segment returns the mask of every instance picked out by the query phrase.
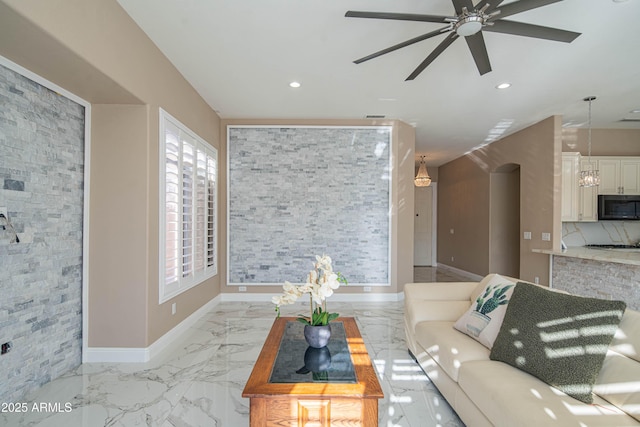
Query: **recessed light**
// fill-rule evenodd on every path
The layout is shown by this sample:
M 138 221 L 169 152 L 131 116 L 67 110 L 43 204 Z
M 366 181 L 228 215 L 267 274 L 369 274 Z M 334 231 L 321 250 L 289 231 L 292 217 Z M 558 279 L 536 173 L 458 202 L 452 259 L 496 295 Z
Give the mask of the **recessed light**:
M 499 84 L 495 86 L 497 89 L 506 89 L 510 87 L 511 87 L 511 83 L 505 82 L 500 84 Z
M 631 110 L 630 113 L 637 114 L 639 114 L 640 113 L 640 109 L 633 109 L 635 110 Z
M 298 88 L 302 85 L 300 83 L 296 81 L 293 81 L 289 83 L 289 86 L 293 88 Z

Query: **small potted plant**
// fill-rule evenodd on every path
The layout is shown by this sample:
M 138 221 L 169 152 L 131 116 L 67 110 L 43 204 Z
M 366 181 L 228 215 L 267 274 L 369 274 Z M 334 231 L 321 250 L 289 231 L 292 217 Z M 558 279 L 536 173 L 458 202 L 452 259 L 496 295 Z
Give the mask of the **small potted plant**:
M 295 303 L 299 297 L 305 294 L 309 294 L 310 300 L 310 309 L 309 316 L 298 316 L 298 321 L 305 324 L 304 334 L 308 344 L 312 347 L 319 348 L 326 346 L 331 333 L 330 322 L 340 315 L 336 313 L 331 313 L 327 310 L 326 301 L 341 284 L 347 284 L 346 278 L 340 273 L 333 271 L 331 258 L 326 255 L 316 257 L 313 268 L 306 277 L 306 283 L 299 285 L 295 285 L 285 281 L 283 294 L 272 298 L 272 302 L 276 305 L 275 310 L 280 317 L 280 306 Z

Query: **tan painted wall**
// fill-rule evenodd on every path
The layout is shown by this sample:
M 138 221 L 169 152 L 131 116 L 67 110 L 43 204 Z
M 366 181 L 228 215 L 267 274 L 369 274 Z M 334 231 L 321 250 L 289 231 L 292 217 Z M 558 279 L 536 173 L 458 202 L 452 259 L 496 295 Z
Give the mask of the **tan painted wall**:
M 146 246 L 146 232 L 148 215 L 146 199 L 147 153 L 146 146 L 135 142 L 147 140 L 147 107 L 142 105 L 92 105 L 92 140 L 97 141 L 111 140 L 109 144 L 93 144 L 91 152 L 91 176 L 90 186 L 92 198 L 90 208 L 91 225 L 89 250 L 91 266 L 89 273 L 90 290 L 89 295 L 89 347 L 135 347 L 146 340 L 146 294 L 147 272 L 141 266 L 147 265 Z
M 471 156 L 464 156 L 439 167 L 438 195 L 437 252 L 437 260 L 439 264 L 446 264 L 470 272 L 483 275 L 488 271 L 489 225 L 489 194 L 490 184 L 488 171 L 483 170 L 482 165 L 477 164 Z
M 640 129 L 592 129 L 592 155 L 597 156 L 640 156 Z M 583 156 L 588 154 L 588 129 L 567 128 L 562 130 L 563 139 L 562 152 L 580 152 Z
M 413 281 L 413 223 L 414 201 L 413 185 L 415 138 L 414 128 L 407 124 L 396 120 L 330 120 L 276 119 L 230 119 L 222 121 L 221 134 L 222 147 L 220 151 L 222 160 L 227 158 L 227 126 L 236 125 L 331 126 L 392 126 L 393 149 L 391 154 L 393 164 L 392 232 L 390 277 L 391 275 L 391 287 L 372 287 L 372 293 L 397 293 L 402 291 L 404 284 Z M 228 281 L 225 268 L 222 267 L 220 275 L 222 293 L 238 293 L 238 286 L 227 286 Z M 250 288 L 251 293 L 276 294 L 282 292 L 281 286 L 261 286 Z M 227 239 L 226 208 L 221 214 L 220 240 L 226 243 Z M 220 170 L 220 188 L 227 189 L 227 168 Z M 228 255 L 226 245 L 221 250 L 220 265 L 226 266 Z M 362 287 L 341 288 L 340 293 L 362 293 Z M 227 195 L 225 189 L 219 198 L 221 206 L 227 206 Z
M 520 240 L 520 278 L 532 281 L 538 276 L 541 284 L 548 284 L 549 272 L 549 256 L 530 252 L 534 248 L 559 248 L 561 234 L 560 207 L 560 183 L 561 117 L 554 116 L 492 144 L 439 167 L 438 216 L 438 262 L 480 275 L 489 274 L 490 226 L 490 173 L 503 165 L 511 163 L 520 165 L 520 192 L 521 196 L 520 215 L 520 238 L 524 230 L 532 232 L 532 240 Z M 552 233 L 552 240 L 548 242 L 541 241 L 541 232 Z
M 392 271 L 392 285 L 396 292 L 403 292 L 405 283 L 413 283 L 414 240 L 415 188 L 414 184 L 415 144 L 415 129 L 406 123 L 397 121 L 394 127 L 394 135 L 397 131 L 396 143 L 394 147 L 393 176 L 394 188 L 393 211 L 394 219 L 392 223 L 395 227 L 395 238 L 393 239 L 391 248 L 392 264 L 396 266 Z
M 123 265 L 127 268 L 107 269 L 101 258 L 90 256 L 89 309 L 90 323 L 88 332 L 91 346 L 147 347 L 161 336 L 220 292 L 218 276 L 163 304 L 158 304 L 158 108 L 163 108 L 215 147 L 219 148 L 220 119 L 114 0 L 3 0 L 0 4 L 0 54 L 94 104 L 146 104 L 144 115 L 138 107 L 133 108 L 131 117 L 125 117 L 127 109 L 123 106 L 96 105 L 92 118 L 98 127 L 92 136 L 92 177 L 95 169 L 96 188 L 91 194 L 90 249 L 108 258 L 108 265 Z M 122 208 L 132 201 L 139 207 L 126 240 L 123 229 L 107 238 L 99 227 L 113 220 L 113 210 L 105 210 L 106 206 Z M 116 182 L 132 184 L 123 188 L 120 194 L 114 193 L 105 180 L 111 167 L 120 175 Z M 118 154 L 125 155 L 125 151 L 134 153 L 134 158 L 114 162 Z M 177 315 L 171 316 L 171 305 L 177 302 Z M 116 134 L 121 135 L 127 141 L 113 141 Z M 119 130 L 115 120 L 122 120 L 124 128 Z M 122 324 L 126 324 L 127 334 L 122 334 Z

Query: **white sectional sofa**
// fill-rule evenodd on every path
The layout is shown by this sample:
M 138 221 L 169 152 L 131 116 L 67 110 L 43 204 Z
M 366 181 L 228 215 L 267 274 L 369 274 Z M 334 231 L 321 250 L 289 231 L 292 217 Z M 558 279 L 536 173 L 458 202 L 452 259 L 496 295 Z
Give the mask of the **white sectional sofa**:
M 609 346 L 593 390 L 593 404 L 587 404 L 573 398 L 528 373 L 506 363 L 489 359 L 491 350 L 453 327 L 457 319 L 470 308 L 493 275 L 489 275 L 480 282 L 407 283 L 404 288 L 405 306 L 404 320 L 408 348 L 422 368 L 468 427 L 485 426 L 524 427 L 574 426 L 579 427 L 604 426 L 640 426 L 640 313 L 627 309 Z

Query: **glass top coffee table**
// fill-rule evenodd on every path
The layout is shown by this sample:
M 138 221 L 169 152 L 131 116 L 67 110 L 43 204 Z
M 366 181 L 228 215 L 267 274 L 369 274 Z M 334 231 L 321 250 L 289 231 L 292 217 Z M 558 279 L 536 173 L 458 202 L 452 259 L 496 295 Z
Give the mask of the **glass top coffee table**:
M 327 346 L 320 349 L 309 347 L 304 338 L 304 325 L 298 321 L 287 321 L 276 358 L 274 362 L 269 380 L 270 383 L 297 383 L 334 382 L 353 383 L 357 382 L 355 370 L 349 350 L 344 323 L 340 321 L 331 322 L 331 338 Z
M 344 317 L 331 322 L 332 334 L 328 345 L 321 349 L 314 349 L 307 346 L 303 336 L 303 325 L 292 317 L 281 317 L 275 321 L 243 391 L 243 397 L 250 397 L 250 423 L 252 427 L 269 425 L 288 426 L 316 425 L 320 426 L 347 425 L 373 427 L 378 425 L 378 400 L 384 396 L 354 318 Z

